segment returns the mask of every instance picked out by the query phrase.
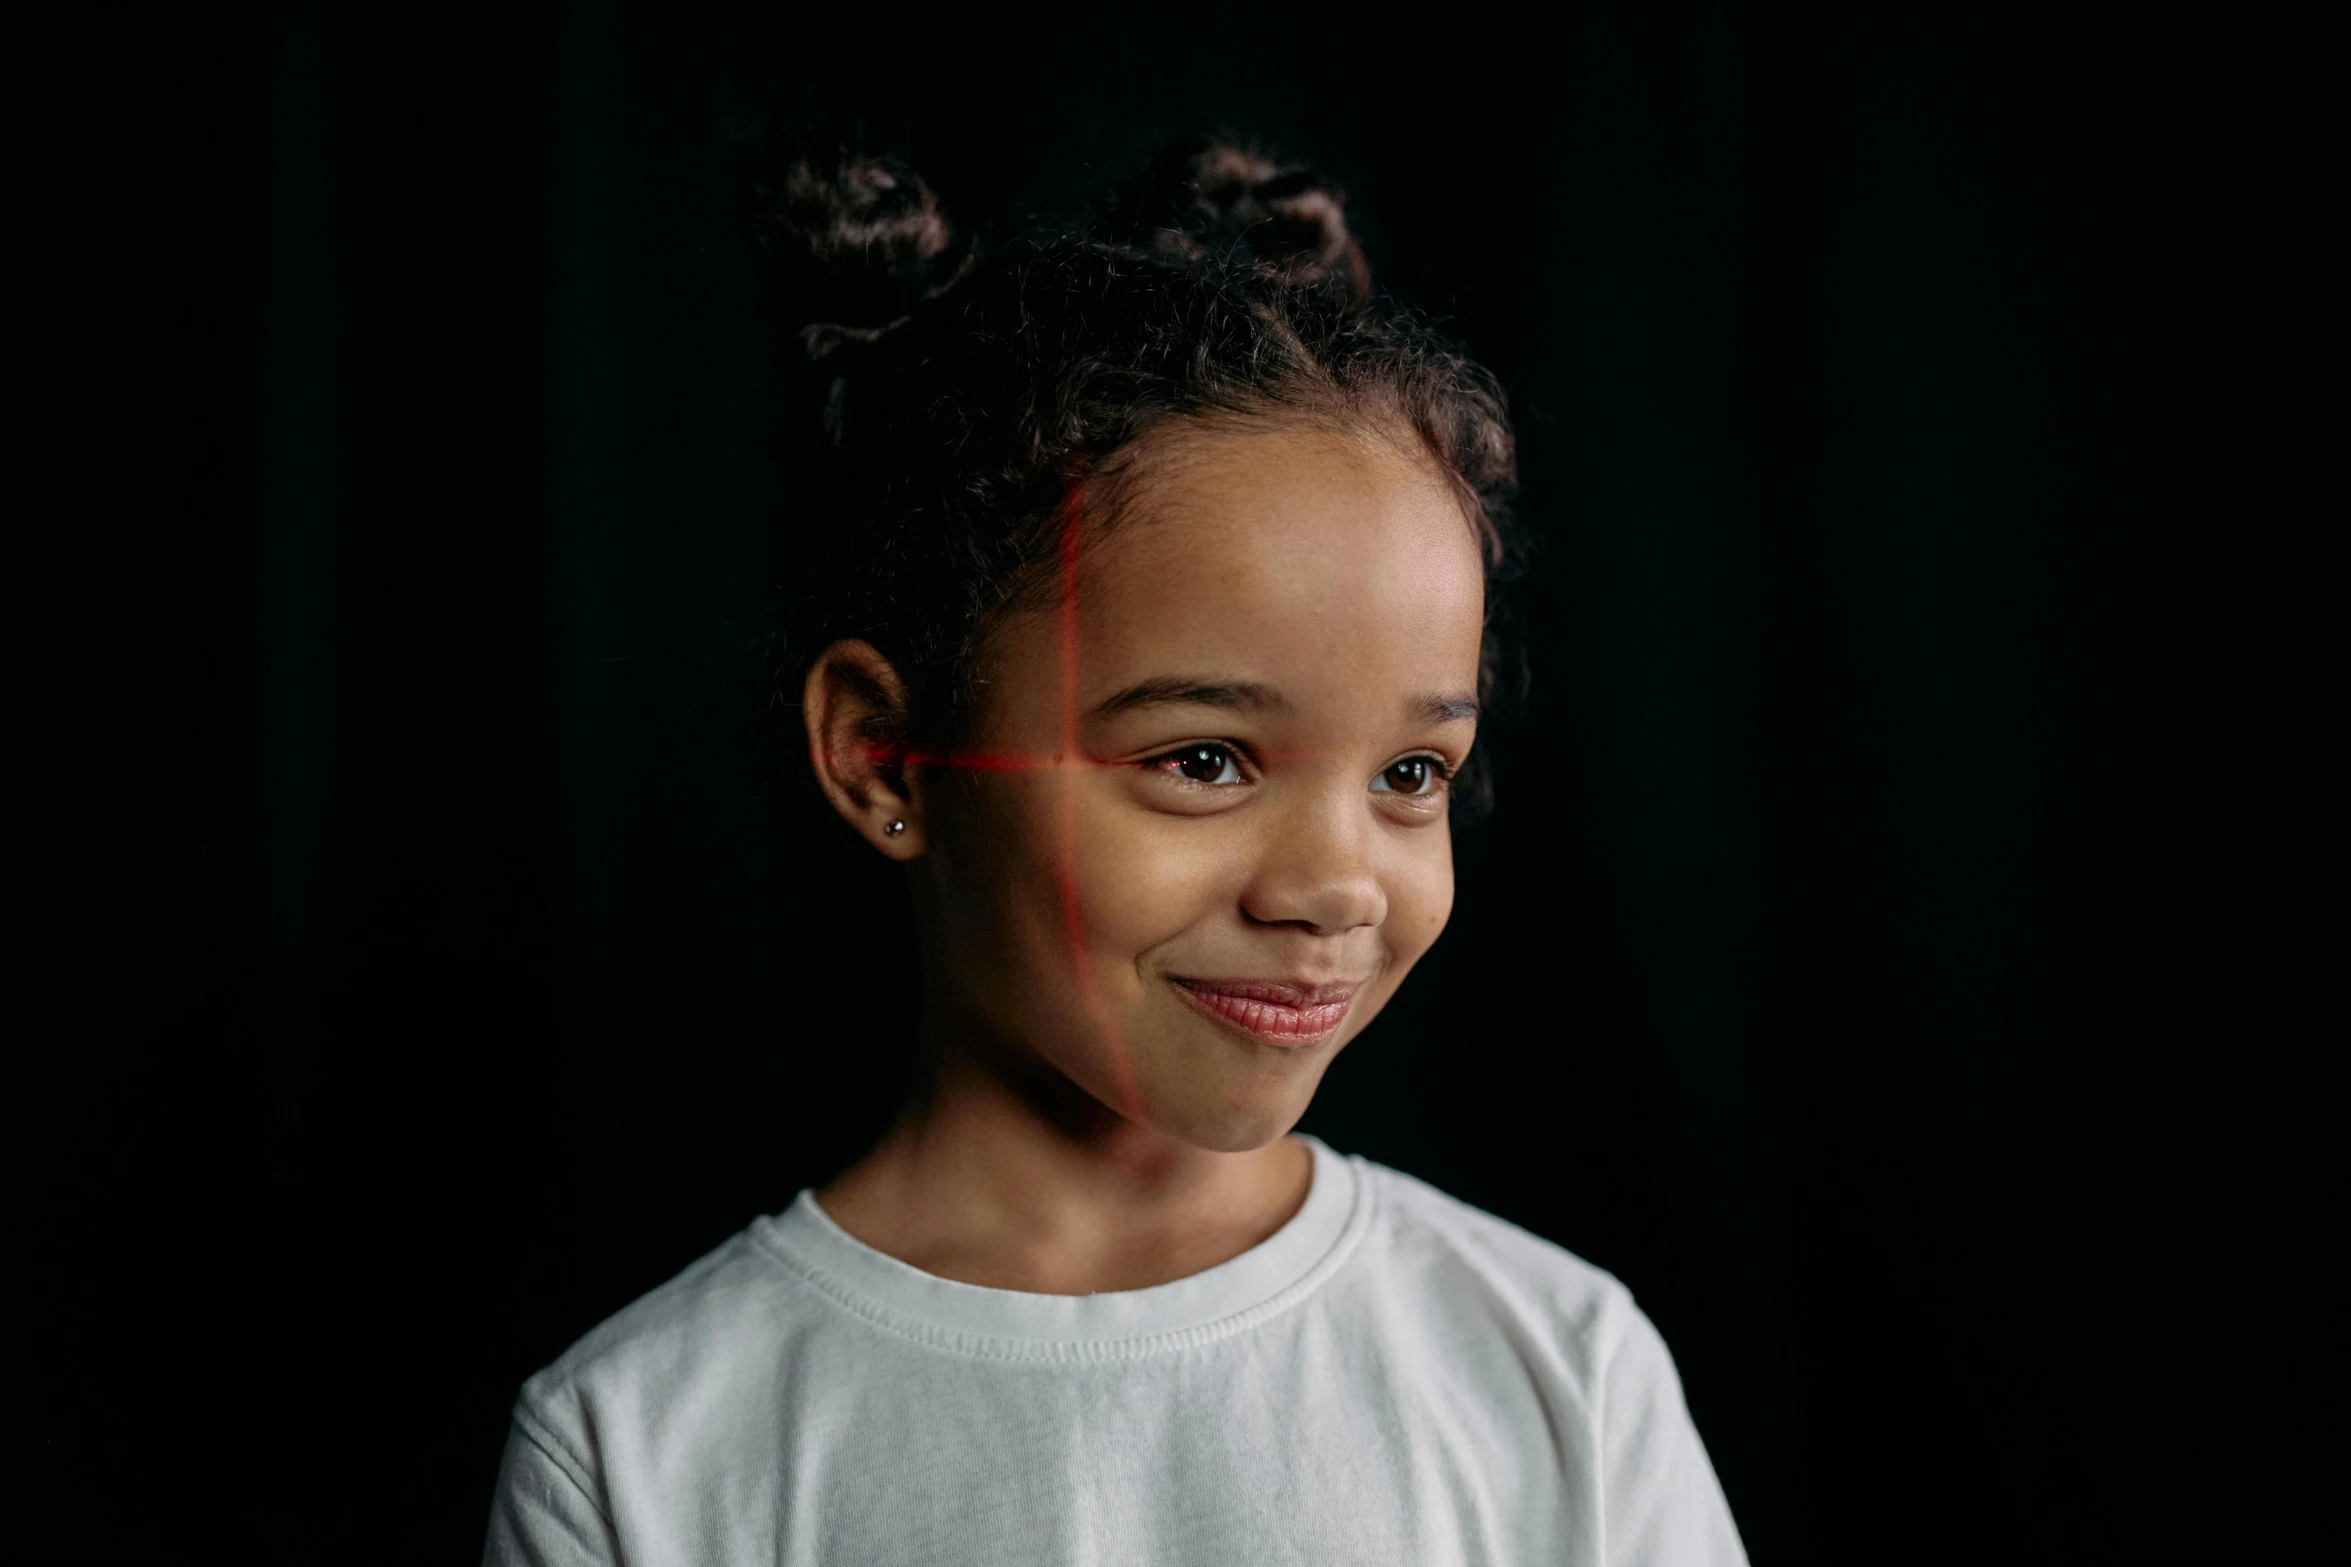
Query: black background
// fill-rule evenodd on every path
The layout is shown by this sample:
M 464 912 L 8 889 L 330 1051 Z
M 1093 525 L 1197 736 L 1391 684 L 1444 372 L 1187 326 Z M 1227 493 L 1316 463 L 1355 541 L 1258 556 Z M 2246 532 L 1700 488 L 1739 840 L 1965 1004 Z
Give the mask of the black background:
M 61 1559 L 420 1562 L 473 1556 L 513 1390 L 591 1324 L 854 1155 L 885 1119 L 913 1016 L 901 895 L 778 771 L 759 713 L 771 516 L 791 495 L 774 466 L 773 339 L 725 220 L 727 127 L 822 106 L 910 157 L 972 226 L 1059 208 L 1166 129 L 1253 128 L 1341 176 L 1383 283 L 1445 320 L 1509 385 L 1524 444 L 1536 682 L 1524 712 L 1491 728 L 1501 809 L 1464 838 L 1454 926 L 1400 998 L 1335 1068 L 1307 1128 L 1429 1179 L 1613 1269 L 1664 1329 L 1754 1559 L 1777 1562 L 2303 1559 L 2340 1484 L 2324 1189 L 2341 1178 L 2327 1037 L 2286 995 L 2315 937 L 2244 939 L 2290 892 L 2223 879 L 2253 866 L 2315 887 L 2314 850 L 2214 780 L 2295 772 L 2227 660 L 2297 613 L 2242 603 L 2252 515 L 2281 507 L 2230 408 L 2263 389 L 2202 368 L 2261 322 L 2262 286 L 2204 263 L 2257 201 L 2223 148 L 2241 100 L 2204 39 L 1971 7 L 1791 12 L 1622 4 L 1540 15 L 1124 8 L 1033 16 L 589 5 L 159 12 L 109 39 L 137 80 L 136 169 L 112 185 L 140 228 L 144 614 L 132 814 L 141 974 L 100 980 L 43 1120 L 62 1150 L 30 1190 L 60 1329 L 41 1354 L 44 1539 Z

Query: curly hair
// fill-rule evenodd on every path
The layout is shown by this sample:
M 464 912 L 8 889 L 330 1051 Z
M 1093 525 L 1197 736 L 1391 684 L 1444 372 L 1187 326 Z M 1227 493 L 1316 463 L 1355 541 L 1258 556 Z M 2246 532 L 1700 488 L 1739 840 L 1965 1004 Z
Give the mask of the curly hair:
M 1376 294 L 1338 193 L 1315 175 L 1216 140 L 1178 141 L 1116 194 L 1086 230 L 1022 238 L 981 256 L 952 228 L 926 184 L 895 159 L 845 151 L 772 153 L 745 188 L 744 226 L 782 318 L 795 326 L 793 480 L 781 527 L 788 540 L 787 643 L 801 663 L 842 636 L 870 641 L 907 679 L 914 736 L 951 746 L 970 716 L 972 664 L 994 616 L 1033 604 L 1052 580 L 1064 526 L 1115 526 L 1145 438 L 1172 425 L 1286 421 L 1389 438 L 1424 459 L 1453 489 L 1494 582 L 1513 558 L 1508 505 L 1516 470 L 1504 398 L 1491 376 L 1414 315 Z M 1480 685 L 1490 692 L 1504 653 L 1491 609 Z

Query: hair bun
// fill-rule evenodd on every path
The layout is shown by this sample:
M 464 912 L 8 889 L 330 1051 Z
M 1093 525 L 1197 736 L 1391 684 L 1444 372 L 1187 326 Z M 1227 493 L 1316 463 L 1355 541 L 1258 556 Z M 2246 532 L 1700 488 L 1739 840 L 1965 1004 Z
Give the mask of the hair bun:
M 745 188 L 745 224 L 754 252 L 766 262 L 769 289 L 785 319 L 800 321 L 803 341 L 817 357 L 848 339 L 870 340 L 955 281 L 971 260 L 968 242 L 956 235 L 929 186 L 899 159 L 837 147 L 821 155 L 796 147 L 770 153 Z
M 1226 141 L 1187 136 L 1170 144 L 1151 167 L 1119 195 L 1112 219 L 1136 243 L 1182 255 L 1237 254 L 1302 281 L 1336 280 L 1359 302 L 1369 296 L 1369 267 L 1345 220 L 1344 193 L 1307 167 L 1279 162 Z

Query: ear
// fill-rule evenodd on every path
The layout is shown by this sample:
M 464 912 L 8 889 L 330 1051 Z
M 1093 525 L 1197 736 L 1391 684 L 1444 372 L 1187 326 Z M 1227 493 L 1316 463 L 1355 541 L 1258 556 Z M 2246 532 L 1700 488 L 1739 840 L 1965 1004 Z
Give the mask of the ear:
M 829 644 L 811 665 L 804 684 L 802 705 L 814 774 L 832 805 L 860 834 L 892 860 L 910 861 L 924 853 L 924 827 L 919 794 L 904 755 L 909 703 L 904 682 L 888 660 L 867 642 L 851 639 Z

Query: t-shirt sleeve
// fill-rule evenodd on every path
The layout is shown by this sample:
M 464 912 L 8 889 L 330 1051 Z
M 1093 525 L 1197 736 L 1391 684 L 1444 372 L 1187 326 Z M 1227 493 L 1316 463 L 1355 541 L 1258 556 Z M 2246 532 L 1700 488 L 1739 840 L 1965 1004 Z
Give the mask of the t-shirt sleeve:
M 1601 1383 L 1603 1561 L 1607 1567 L 1745 1567 L 1747 1559 L 1719 1483 L 1687 1408 L 1677 1374 L 1662 1338 L 1645 1316 L 1633 1310 L 1607 1361 Z
M 483 1567 L 617 1567 L 621 1557 L 610 1523 L 596 1493 L 594 1476 L 584 1472 L 547 1434 L 535 1431 L 520 1413 L 510 1432 L 494 1497 Z

